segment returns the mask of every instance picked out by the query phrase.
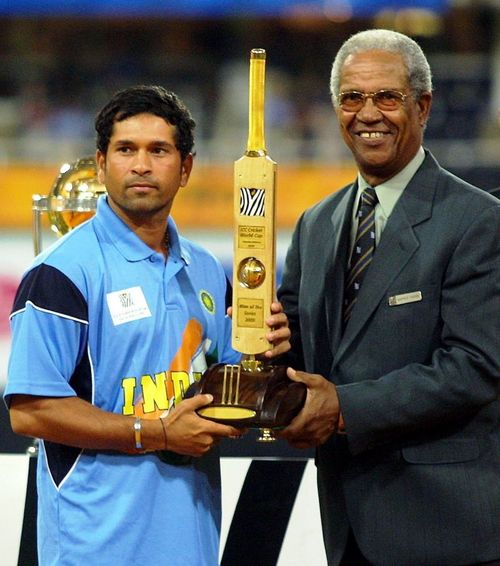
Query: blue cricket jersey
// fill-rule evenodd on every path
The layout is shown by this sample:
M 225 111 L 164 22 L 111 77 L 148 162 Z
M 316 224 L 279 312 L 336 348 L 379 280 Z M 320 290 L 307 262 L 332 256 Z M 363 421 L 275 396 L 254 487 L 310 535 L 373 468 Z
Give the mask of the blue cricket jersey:
M 171 218 L 168 222 L 171 247 L 168 261 L 141 241 L 110 208 L 105 197 L 100 198 L 96 215 L 38 256 L 20 284 L 11 319 L 13 337 L 5 399 L 14 394 L 57 397 L 78 396 L 107 411 L 156 419 L 178 401 L 191 382 L 212 362 L 236 363 L 240 357 L 230 346 L 230 320 L 225 316 L 227 281 L 220 263 L 206 250 L 180 236 Z M 40 565 L 115 565 L 127 564 L 216 566 L 218 559 L 220 520 L 220 474 L 217 454 L 212 453 L 186 466 L 175 466 L 162 462 L 155 454 L 135 455 L 78 449 L 49 442 L 41 442 L 38 463 L 38 541 Z

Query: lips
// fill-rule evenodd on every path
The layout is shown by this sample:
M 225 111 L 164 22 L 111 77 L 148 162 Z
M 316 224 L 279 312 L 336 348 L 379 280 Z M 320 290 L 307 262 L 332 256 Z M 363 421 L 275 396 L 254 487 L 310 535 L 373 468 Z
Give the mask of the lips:
M 127 188 L 140 189 L 146 190 L 151 189 L 156 189 L 157 185 L 153 183 L 145 182 L 134 182 L 127 184 Z

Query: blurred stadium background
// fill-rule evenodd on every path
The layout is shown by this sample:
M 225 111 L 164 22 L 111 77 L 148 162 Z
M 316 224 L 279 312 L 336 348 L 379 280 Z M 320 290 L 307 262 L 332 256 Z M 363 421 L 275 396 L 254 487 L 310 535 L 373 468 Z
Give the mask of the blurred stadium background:
M 232 162 L 244 152 L 247 133 L 247 88 L 249 51 L 256 46 L 267 50 L 266 134 L 269 153 L 278 163 L 278 262 L 282 260 L 296 218 L 304 208 L 354 178 L 354 166 L 338 135 L 328 92 L 329 67 L 340 44 L 352 33 L 372 27 L 387 27 L 407 33 L 421 44 L 433 68 L 435 91 L 434 105 L 425 141 L 444 166 L 487 190 L 500 185 L 500 129 L 497 118 L 500 102 L 500 0 L 252 0 L 121 0 L 0 0 L 0 187 L 2 198 L 0 213 L 0 393 L 5 382 L 9 342 L 8 315 L 20 276 L 33 257 L 31 237 L 31 198 L 34 193 L 48 194 L 61 164 L 94 152 L 93 120 L 95 112 L 117 89 L 137 83 L 157 83 L 177 92 L 190 108 L 197 123 L 196 165 L 190 184 L 179 196 L 173 215 L 183 231 L 215 251 L 231 271 Z M 2 402 L 0 409 L 0 451 L 24 450 L 24 444 L 10 435 Z

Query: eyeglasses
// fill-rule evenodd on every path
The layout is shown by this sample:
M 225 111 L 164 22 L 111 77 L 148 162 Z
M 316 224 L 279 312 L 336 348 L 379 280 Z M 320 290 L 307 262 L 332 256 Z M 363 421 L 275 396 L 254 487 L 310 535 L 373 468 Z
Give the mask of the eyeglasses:
M 352 90 L 342 92 L 337 95 L 337 100 L 340 107 L 344 110 L 350 112 L 357 112 L 363 108 L 367 98 L 371 98 L 374 104 L 378 109 L 387 111 L 399 109 L 404 103 L 408 95 L 396 90 L 380 90 L 376 92 L 366 93 Z

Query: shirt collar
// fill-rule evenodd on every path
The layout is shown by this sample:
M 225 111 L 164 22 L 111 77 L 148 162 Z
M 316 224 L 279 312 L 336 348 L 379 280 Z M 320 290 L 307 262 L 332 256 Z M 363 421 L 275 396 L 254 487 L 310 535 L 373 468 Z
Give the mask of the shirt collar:
M 425 152 L 421 146 L 413 159 L 396 175 L 387 181 L 375 187 L 378 200 L 386 218 L 389 217 L 394 207 L 410 181 L 425 159 Z M 359 202 L 360 195 L 364 189 L 370 186 L 360 173 L 358 173 L 358 191 L 355 202 Z
M 115 246 L 122 256 L 129 261 L 140 261 L 149 258 L 157 253 L 140 239 L 112 209 L 109 205 L 106 194 L 99 197 L 97 205 L 97 210 L 94 220 L 96 231 L 100 239 L 108 242 Z M 191 259 L 189 252 L 185 247 L 179 234 L 174 220 L 169 216 L 167 222 L 169 234 L 170 246 L 170 256 L 180 258 L 188 265 Z

